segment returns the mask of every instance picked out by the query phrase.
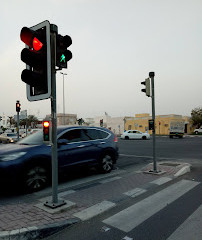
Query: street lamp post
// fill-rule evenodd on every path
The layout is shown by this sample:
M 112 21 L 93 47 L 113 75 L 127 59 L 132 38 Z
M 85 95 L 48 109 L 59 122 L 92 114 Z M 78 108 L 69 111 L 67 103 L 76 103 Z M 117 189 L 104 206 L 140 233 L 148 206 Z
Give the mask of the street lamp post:
M 64 88 L 64 75 L 68 75 L 65 73 L 60 72 L 63 76 L 63 123 L 65 126 L 65 101 Z

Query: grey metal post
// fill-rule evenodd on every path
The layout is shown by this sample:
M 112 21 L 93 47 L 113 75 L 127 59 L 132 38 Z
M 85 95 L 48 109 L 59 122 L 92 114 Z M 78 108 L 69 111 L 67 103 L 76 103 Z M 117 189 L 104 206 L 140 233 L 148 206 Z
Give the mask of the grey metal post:
M 61 71 L 61 73 L 63 76 L 63 123 L 65 126 L 65 100 L 64 87 L 64 75 L 68 75 L 66 73 L 62 73 Z
M 57 123 L 56 96 L 56 71 L 55 67 L 56 61 L 56 35 L 58 31 L 57 25 L 51 24 L 51 32 L 50 36 L 51 44 L 51 84 L 52 91 L 51 102 L 51 108 L 52 128 L 52 148 L 51 146 L 52 154 L 52 202 L 46 202 L 45 205 L 51 208 L 57 208 L 67 203 L 63 201 L 58 201 L 58 165 L 57 144 Z
M 152 133 L 153 139 L 153 171 L 156 172 L 157 172 L 156 156 L 156 146 L 155 131 L 155 100 L 154 85 L 154 79 L 155 73 L 153 72 L 149 72 L 149 77 L 151 78 L 152 94 L 151 99 L 152 97 L 152 119 L 154 124 L 153 131 L 153 135 Z
M 57 118 L 56 113 L 57 115 L 56 106 L 56 79 L 55 62 L 55 58 L 56 52 L 55 54 L 56 48 L 56 33 L 55 31 L 51 31 L 51 57 L 52 67 L 51 65 L 52 71 L 51 76 L 52 84 L 52 88 L 51 107 L 52 127 L 52 192 L 53 190 L 52 202 L 53 204 L 57 204 L 58 202 L 58 167 L 57 148 Z

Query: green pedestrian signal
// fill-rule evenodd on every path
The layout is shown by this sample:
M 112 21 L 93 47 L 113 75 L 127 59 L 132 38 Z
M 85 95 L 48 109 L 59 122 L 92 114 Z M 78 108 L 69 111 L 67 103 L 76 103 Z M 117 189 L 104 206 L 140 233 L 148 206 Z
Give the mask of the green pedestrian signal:
M 67 62 L 72 58 L 72 54 L 71 51 L 67 50 L 67 49 L 72 43 L 71 37 L 67 35 L 65 36 L 61 36 L 63 35 L 58 34 L 56 38 L 56 66 L 60 68 L 58 69 L 67 68 Z
M 64 62 L 65 64 L 65 55 L 63 53 L 60 58 L 60 62 Z

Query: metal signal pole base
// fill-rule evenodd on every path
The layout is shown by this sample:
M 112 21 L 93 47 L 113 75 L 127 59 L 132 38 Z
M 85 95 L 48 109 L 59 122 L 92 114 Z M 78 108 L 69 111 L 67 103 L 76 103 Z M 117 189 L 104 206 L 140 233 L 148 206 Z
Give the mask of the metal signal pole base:
M 62 206 L 68 204 L 63 200 L 58 200 L 57 203 L 54 203 L 50 201 L 46 201 L 48 202 L 44 203 L 44 206 L 48 207 L 52 209 L 54 209 Z

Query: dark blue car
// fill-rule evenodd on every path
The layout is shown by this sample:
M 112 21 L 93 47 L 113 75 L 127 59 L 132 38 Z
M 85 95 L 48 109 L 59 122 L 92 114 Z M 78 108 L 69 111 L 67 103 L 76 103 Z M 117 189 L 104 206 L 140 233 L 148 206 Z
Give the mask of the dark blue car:
M 96 166 L 101 172 L 106 173 L 111 171 L 118 158 L 118 149 L 116 136 L 109 130 L 104 128 L 78 126 L 70 127 L 66 127 L 58 127 L 57 131 L 58 151 L 58 168 L 59 174 L 68 170 L 72 167 L 85 166 L 89 167 Z M 43 131 L 38 132 L 29 136 L 15 144 L 9 145 L 0 145 L 0 184 L 9 182 L 16 183 L 23 186 L 30 191 L 37 191 L 45 187 L 50 182 L 51 176 L 51 146 L 43 144 Z

